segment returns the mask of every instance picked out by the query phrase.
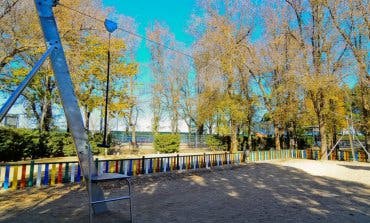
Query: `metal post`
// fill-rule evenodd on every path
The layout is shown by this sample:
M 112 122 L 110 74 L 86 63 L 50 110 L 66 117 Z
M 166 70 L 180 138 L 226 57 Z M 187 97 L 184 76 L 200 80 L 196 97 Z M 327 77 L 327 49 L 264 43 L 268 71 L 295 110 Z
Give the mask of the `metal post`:
M 117 28 L 117 23 L 114 22 L 110 20 L 106 19 L 104 22 L 105 27 L 109 34 L 108 44 L 107 59 L 107 79 L 106 83 L 105 102 L 105 107 L 104 126 L 104 131 L 103 142 L 100 146 L 107 148 L 109 147 L 107 140 L 108 118 L 108 111 L 109 97 L 109 93 L 110 73 L 110 49 L 111 33 L 115 31 Z M 107 149 L 105 149 L 105 155 L 107 155 Z
M 102 147 L 109 147 L 108 143 L 107 142 L 107 137 L 108 119 L 108 110 L 109 96 L 109 92 L 110 74 L 110 45 L 111 33 L 109 32 L 108 48 L 107 55 L 108 62 L 107 63 L 107 79 L 106 83 L 105 102 L 105 107 L 104 126 L 104 131 Z
M 26 87 L 31 81 L 35 75 L 42 65 L 43 63 L 54 49 L 54 47 L 48 47 L 47 51 L 43 54 L 41 58 L 37 61 L 35 65 L 18 87 L 14 90 L 9 98 L 4 104 L 1 108 L 0 113 L 0 123 L 18 98 Z
M 82 117 L 77 101 L 67 63 L 61 42 L 52 7 L 56 6 L 58 0 L 34 0 L 39 18 L 45 41 L 47 44 L 55 48 L 50 55 L 51 64 L 54 72 L 58 89 L 60 94 L 65 116 L 73 138 L 82 172 L 85 178 L 89 179 L 89 175 L 97 175 L 97 170 L 93 164 L 89 169 L 89 164 L 93 162 L 93 159 L 89 143 L 87 134 L 86 134 Z M 91 188 L 88 188 L 93 200 L 100 200 L 104 199 L 104 195 L 100 187 L 94 184 L 92 184 Z M 94 206 L 94 212 L 99 213 L 108 211 L 107 206 L 103 203 Z

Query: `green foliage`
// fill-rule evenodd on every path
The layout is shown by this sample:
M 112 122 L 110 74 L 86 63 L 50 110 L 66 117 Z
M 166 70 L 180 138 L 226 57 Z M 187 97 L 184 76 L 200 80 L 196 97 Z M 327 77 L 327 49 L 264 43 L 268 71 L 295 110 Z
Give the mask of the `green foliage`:
M 104 148 L 99 147 L 98 144 L 101 144 L 103 140 L 103 134 L 101 133 L 93 133 L 95 134 L 90 133 L 89 136 L 89 140 L 93 154 L 96 155 L 105 153 L 104 152 Z M 110 144 L 111 140 L 110 133 L 108 136 L 108 144 Z
M 32 158 L 36 158 L 41 157 L 43 153 L 46 153 L 45 142 L 45 137 L 39 135 L 41 134 L 37 131 L 32 130 L 28 129 L 10 129 L 17 134 L 18 141 L 22 143 L 18 146 L 18 147 L 23 150 L 22 158 L 28 157 Z
M 207 135 L 206 138 L 206 143 L 209 148 L 214 151 L 216 150 L 220 150 L 227 151 L 229 146 L 229 141 L 230 141 L 229 137 L 222 136 L 216 135 Z
M 76 149 L 72 138 L 70 133 L 62 132 L 54 132 L 50 138 L 53 141 L 50 145 L 50 149 L 52 149 L 54 156 L 76 156 Z M 94 155 L 101 154 L 104 150 L 96 145 L 101 143 L 103 137 L 101 133 L 96 133 L 94 134 L 89 134 L 89 142 L 91 146 L 92 152 Z
M 66 156 L 76 156 L 76 150 L 71 134 L 67 132 L 50 132 L 48 135 L 47 143 L 47 147 L 50 152 L 51 155 L 55 157 Z M 89 143 L 90 143 L 93 154 L 100 154 L 103 150 L 96 145 L 102 142 L 102 134 L 98 133 L 95 134 L 89 134 Z
M 270 135 L 268 135 L 264 136 L 252 135 L 252 147 L 256 150 L 268 150 L 272 148 L 275 148 L 275 143 L 274 136 Z
M 45 133 L 46 140 L 45 141 L 47 149 L 51 156 L 57 157 L 62 156 L 64 156 L 64 147 L 70 144 L 72 144 L 72 142 L 71 138 L 69 134 L 64 132 L 48 132 L 50 133 Z
M 23 152 L 19 144 L 18 134 L 14 131 L 10 131 L 12 129 L 2 128 L 0 130 L 0 153 L 1 161 L 12 161 L 19 160 L 22 158 Z
M 314 139 L 315 141 L 314 137 L 310 136 L 305 136 L 307 137 L 301 138 L 298 139 L 303 139 L 299 141 L 298 146 L 299 144 L 302 149 L 302 147 L 305 148 L 310 148 L 314 146 Z M 299 142 L 302 141 L 304 142 Z
M 1 161 L 17 161 L 27 157 L 36 158 L 41 157 L 43 154 L 48 157 L 49 153 L 46 149 L 45 144 L 45 139 L 44 135 L 42 135 L 37 131 L 26 129 L 1 128 L 0 128 L 0 153 Z
M 41 132 L 37 130 L 8 128 L 0 128 L 0 162 L 17 161 L 28 158 L 34 159 L 44 157 L 51 157 L 72 156 L 76 156 L 76 150 L 70 133 L 54 131 L 50 132 Z M 99 154 L 104 151 L 96 145 L 102 142 L 102 135 L 98 133 L 89 135 L 89 139 L 92 149 L 93 154 Z
M 156 134 L 154 137 L 154 146 L 155 150 L 160 152 L 163 153 L 174 153 L 179 151 L 180 141 L 180 135 L 178 134 Z

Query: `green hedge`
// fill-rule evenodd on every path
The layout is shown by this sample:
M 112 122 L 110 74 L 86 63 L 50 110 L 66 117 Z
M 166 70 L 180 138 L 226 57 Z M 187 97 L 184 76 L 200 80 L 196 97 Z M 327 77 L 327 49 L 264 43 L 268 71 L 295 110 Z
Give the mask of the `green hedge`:
M 18 133 L 14 131 L 9 131 L 5 128 L 1 128 L 0 131 L 0 157 L 1 161 L 7 161 L 20 160 L 23 156 L 24 150 L 23 152 L 24 145 L 28 145 L 25 143 L 22 139 L 24 138 L 20 138 Z
M 179 152 L 180 140 L 180 135 L 178 134 L 158 134 L 154 136 L 154 147 L 156 151 L 163 153 L 172 153 Z
M 37 130 L 26 129 L 6 128 L 0 128 L 0 162 L 17 161 L 29 158 L 33 159 L 45 157 L 75 156 L 76 152 L 72 137 L 71 137 L 70 133 L 54 131 L 50 132 L 41 132 Z M 96 145 L 102 142 L 102 135 L 100 134 L 89 135 L 90 143 L 94 154 L 100 154 L 103 150 Z
M 227 151 L 229 146 L 230 137 L 215 135 L 207 135 L 206 138 L 206 144 L 210 149 L 214 151 L 216 150 L 220 150 Z

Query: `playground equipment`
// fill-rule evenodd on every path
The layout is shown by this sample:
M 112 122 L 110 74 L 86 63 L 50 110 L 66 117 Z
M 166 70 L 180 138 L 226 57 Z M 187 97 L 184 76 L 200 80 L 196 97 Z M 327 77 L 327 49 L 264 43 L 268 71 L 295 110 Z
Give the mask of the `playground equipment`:
M 352 155 L 353 161 L 356 161 L 355 157 L 354 142 L 355 139 L 360 146 L 363 151 L 367 154 L 368 160 L 366 161 L 370 162 L 370 154 L 365 147 L 361 142 L 358 137 L 355 130 L 352 119 L 352 111 L 350 117 L 346 117 L 347 121 L 347 127 L 348 125 L 347 132 L 349 134 L 342 134 L 340 138 L 337 141 L 334 146 L 330 149 L 328 155 L 327 153 L 327 157 L 328 159 L 337 146 L 341 141 L 344 135 L 346 135 L 349 137 L 351 152 L 352 150 Z
M 59 0 L 34 0 L 40 23 L 42 29 L 47 50 L 29 73 L 24 80 L 11 95 L 0 110 L 0 121 L 3 119 L 11 107 L 25 88 L 31 81 L 46 59 L 50 58 L 52 68 L 55 76 L 56 82 L 60 95 L 66 119 L 72 135 L 77 152 L 78 159 L 83 176 L 89 181 L 88 186 L 88 190 L 91 208 L 96 213 L 100 213 L 108 211 L 105 202 L 112 201 L 105 199 L 104 194 L 98 182 L 102 181 L 123 179 L 128 180 L 127 176 L 120 174 L 115 174 L 105 173 L 99 176 L 95 165 L 91 165 L 93 162 L 93 158 L 88 140 L 88 137 L 84 127 L 82 116 L 78 105 L 66 59 L 53 12 L 53 7 L 57 6 Z

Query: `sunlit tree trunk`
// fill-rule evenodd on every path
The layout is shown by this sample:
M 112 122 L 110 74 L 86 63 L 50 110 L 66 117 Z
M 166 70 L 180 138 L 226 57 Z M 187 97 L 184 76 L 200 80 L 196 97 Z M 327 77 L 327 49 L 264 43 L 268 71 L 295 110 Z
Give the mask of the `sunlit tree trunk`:
M 280 139 L 281 135 L 281 131 L 279 127 L 275 124 L 274 125 L 274 132 L 275 148 L 277 150 L 281 150 L 281 143 Z
M 321 141 L 320 153 L 322 161 L 323 160 L 327 160 L 327 146 L 326 125 L 324 121 L 324 120 L 321 119 L 323 118 L 319 118 L 319 130 Z
M 237 139 L 238 133 L 238 125 L 233 121 L 231 121 L 231 143 L 230 152 L 232 153 L 236 153 L 238 150 L 238 137 Z

